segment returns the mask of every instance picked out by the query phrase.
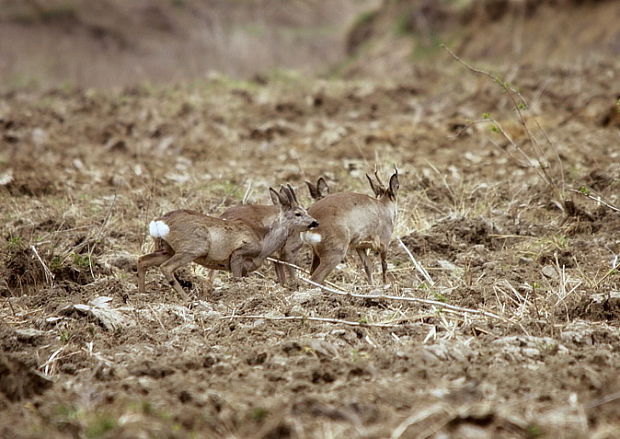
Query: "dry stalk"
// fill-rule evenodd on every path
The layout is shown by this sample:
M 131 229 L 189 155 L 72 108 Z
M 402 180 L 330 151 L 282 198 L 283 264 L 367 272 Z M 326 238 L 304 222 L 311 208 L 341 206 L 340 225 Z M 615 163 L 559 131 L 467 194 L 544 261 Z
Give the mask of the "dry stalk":
M 11 310 L 13 317 L 17 317 L 12 303 L 10 299 L 9 298 L 5 298 L 5 300 L 9 305 L 9 307 Z
M 620 399 L 620 392 L 614 392 L 616 393 L 609 394 L 601 398 L 592 401 L 585 405 L 586 410 L 587 409 L 592 409 L 604 404 L 615 401 L 619 399 Z
M 301 280 L 312 285 L 320 288 L 330 293 L 338 295 L 365 299 L 402 301 L 426 304 L 461 312 L 480 315 L 504 321 L 510 321 L 509 319 L 487 311 L 470 309 L 448 304 L 438 301 L 427 299 L 422 299 L 413 297 L 401 296 L 396 296 L 380 294 L 358 294 L 334 289 L 306 278 L 300 276 Z
M 439 414 L 448 415 L 448 418 L 452 419 L 453 415 L 453 411 L 448 407 L 447 408 L 444 404 L 438 403 L 420 412 L 416 412 L 403 420 L 392 432 L 389 439 L 398 439 L 402 437 L 410 427 L 414 425 Z
M 421 303 L 460 312 L 481 315 L 503 321 L 511 321 L 509 319 L 487 311 L 470 309 L 444 303 L 439 301 L 403 296 L 396 296 L 380 294 L 359 294 L 353 293 L 343 290 L 336 286 L 333 287 L 315 282 L 300 275 L 299 279 L 307 283 L 320 288 L 330 293 L 338 295 L 358 298 L 378 300 L 388 300 Z M 307 270 L 290 263 L 270 257 L 266 260 L 290 266 L 304 273 L 308 274 Z
M 489 120 L 515 149 L 529 161 L 530 165 L 536 162 L 540 165 L 535 169 L 539 175 L 548 185 L 552 187 L 561 201 L 564 202 L 564 175 L 562 163 L 557 150 L 538 122 L 535 122 L 545 137 L 548 144 L 554 152 L 559 166 L 561 176 L 562 186 L 559 188 L 554 179 L 548 172 L 543 159 L 544 155 L 543 150 L 538 141 L 533 134 L 526 121 L 522 109 L 529 107 L 527 102 L 520 92 L 498 76 L 486 71 L 471 65 L 458 56 L 444 44 L 440 45 L 456 60 L 472 72 L 488 77 L 496 83 L 500 85 L 510 100 L 517 115 L 518 119 L 535 151 L 537 156 L 535 161 L 502 129 L 498 122 L 492 119 Z
M 162 321 L 159 317 L 158 313 L 155 311 L 151 305 L 147 303 L 147 306 L 156 320 L 164 331 L 165 332 L 169 332 L 169 331 L 165 326 Z
M 431 286 L 434 286 L 435 284 L 429 274 L 419 262 L 415 258 L 411 252 L 399 237 L 397 240 L 399 244 L 405 251 L 409 257 L 417 271 L 418 271 Z
M 221 317 L 221 319 L 249 319 L 256 320 L 261 319 L 279 321 L 313 321 L 329 323 L 342 324 L 350 326 L 365 327 L 390 328 L 401 328 L 406 326 L 400 324 L 382 323 L 372 323 L 351 321 L 333 318 L 302 316 L 278 316 L 256 315 L 230 315 Z M 400 320 L 420 320 L 435 316 L 431 314 L 423 314 Z
M 294 264 L 271 257 L 268 257 L 267 260 L 276 263 L 283 265 L 285 265 L 293 268 L 308 275 L 311 273 L 307 270 Z M 327 281 L 324 283 L 332 287 L 341 291 L 344 291 L 334 283 Z
M 616 272 L 616 270 L 620 268 L 620 262 L 617 262 L 604 276 L 595 283 L 595 288 L 599 288 L 597 287 L 608 277 L 612 274 Z
M 603 200 L 601 196 L 596 196 L 596 197 L 587 192 L 581 190 L 569 189 L 569 191 L 576 193 L 597 202 L 598 203 L 616 212 L 620 212 L 620 208 L 619 208 L 604 200 Z
M 38 367 L 44 369 L 44 373 L 45 375 L 49 375 L 50 370 L 50 366 L 56 361 L 56 357 L 66 348 L 66 346 L 62 346 L 51 354 L 47 361 L 40 366 Z
M 253 187 L 253 181 L 249 179 L 246 190 L 242 199 L 241 204 L 243 205 L 247 204 L 247 200 L 248 200 L 251 194 Z
M 40 256 L 35 246 L 33 244 L 30 248 L 41 265 L 43 269 L 46 281 L 46 283 L 51 284 L 55 276 L 54 275 L 47 266 Z

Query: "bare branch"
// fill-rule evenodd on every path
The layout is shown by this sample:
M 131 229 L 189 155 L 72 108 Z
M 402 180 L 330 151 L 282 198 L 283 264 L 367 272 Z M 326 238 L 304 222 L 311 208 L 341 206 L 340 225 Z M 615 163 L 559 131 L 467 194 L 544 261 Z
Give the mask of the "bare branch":
M 395 301 L 399 301 L 419 303 L 436 306 L 442 308 L 450 309 L 456 311 L 480 315 L 504 321 L 510 321 L 509 319 L 487 311 L 470 309 L 448 304 L 438 301 L 427 299 L 423 299 L 407 296 L 397 296 L 378 294 L 359 294 L 337 290 L 311 280 L 300 276 L 300 279 L 305 282 L 320 288 L 330 293 L 338 295 L 365 299 Z
M 421 274 L 428 283 L 432 286 L 435 284 L 429 274 L 420 263 L 416 260 L 411 252 L 402 241 L 399 237 L 397 240 L 399 244 L 405 251 L 409 257 L 417 271 Z
M 320 288 L 330 293 L 343 296 L 348 296 L 357 298 L 377 300 L 388 300 L 421 303 L 428 305 L 433 305 L 438 307 L 466 313 L 476 314 L 504 321 L 509 321 L 509 319 L 487 311 L 464 308 L 429 299 L 423 299 L 406 296 L 395 296 L 379 294 L 358 294 L 345 291 L 336 287 L 332 287 L 315 282 L 300 275 L 299 279 L 309 284 Z M 307 271 L 293 264 L 269 257 L 268 260 L 290 266 L 307 274 Z
M 401 324 L 383 323 L 371 323 L 356 321 L 352 321 L 333 318 L 302 316 L 278 316 L 256 315 L 232 315 L 220 317 L 222 319 L 251 319 L 255 320 L 259 319 L 279 321 L 313 321 L 331 323 L 349 325 L 349 326 L 366 327 L 390 328 L 405 327 Z M 419 320 L 435 316 L 432 314 L 422 314 L 407 318 L 399 319 L 399 321 Z
M 588 193 L 578 190 L 573 189 L 569 189 L 569 191 L 576 193 L 581 195 L 605 206 L 616 212 L 620 212 L 620 208 L 617 207 L 603 200 L 600 196 L 596 197 Z

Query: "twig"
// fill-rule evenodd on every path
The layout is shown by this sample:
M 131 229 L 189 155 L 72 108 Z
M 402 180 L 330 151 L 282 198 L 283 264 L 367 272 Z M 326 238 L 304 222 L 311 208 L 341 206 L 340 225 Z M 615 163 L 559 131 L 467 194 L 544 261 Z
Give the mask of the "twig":
M 420 412 L 416 412 L 411 415 L 403 420 L 400 424 L 395 427 L 390 436 L 390 439 L 397 439 L 401 438 L 408 428 L 415 424 L 416 424 L 440 413 L 449 415 L 452 415 L 451 410 L 447 407 L 442 404 L 437 404 Z
M 147 306 L 156 320 L 164 331 L 165 332 L 169 332 L 151 305 L 147 303 Z
M 231 315 L 221 317 L 221 319 L 252 319 L 256 320 L 258 319 L 282 321 L 314 321 L 331 323 L 342 324 L 351 326 L 366 327 L 390 328 L 402 327 L 404 326 L 400 324 L 359 322 L 332 318 L 319 317 L 301 316 L 277 316 L 255 315 Z M 408 320 L 426 318 L 430 315 L 421 315 L 406 319 Z
M 499 77 L 490 73 L 486 71 L 475 67 L 471 65 L 458 56 L 449 48 L 445 44 L 441 44 L 440 47 L 444 48 L 450 55 L 463 65 L 470 70 L 474 72 L 488 77 L 500 85 L 507 90 L 515 94 L 519 97 L 523 104 L 527 104 L 526 100 L 522 96 L 519 91 L 513 88 Z M 516 110 L 519 110 L 518 105 Z
M 595 201 L 607 207 L 616 212 L 620 212 L 620 208 L 617 207 L 603 200 L 600 196 L 596 197 L 588 193 L 570 188 L 569 191 L 579 194 L 585 197 Z
M 504 321 L 510 321 L 508 319 L 487 311 L 469 309 L 456 306 L 433 300 L 410 297 L 385 295 L 381 294 L 359 294 L 348 292 L 337 287 L 333 288 L 329 286 L 315 282 L 307 278 L 301 276 L 298 278 L 307 283 L 320 288 L 330 293 L 343 296 L 347 296 L 366 299 L 383 300 L 390 300 L 412 302 L 421 303 L 429 305 L 434 305 L 439 307 L 467 313 L 483 315 L 485 316 Z M 305 273 L 309 273 L 307 271 L 293 264 L 273 258 L 269 257 L 267 259 L 273 262 L 279 263 L 290 266 Z
M 288 266 L 306 274 L 310 275 L 309 271 L 292 263 L 280 260 L 276 258 L 271 257 L 267 257 L 266 259 L 272 262 Z M 333 283 L 328 281 L 325 281 L 326 284 L 341 291 L 345 291 Z
M 620 262 L 617 262 L 615 266 L 610 269 L 601 279 L 596 282 L 596 287 L 598 287 L 603 280 L 604 280 L 613 273 L 619 268 L 620 268 Z
M 14 317 L 16 317 L 16 313 L 14 309 L 10 299 L 9 298 L 5 298 L 6 302 L 8 303 L 12 313 Z
M 310 274 L 308 271 L 303 268 L 291 263 L 290 263 L 276 258 L 270 257 L 265 258 L 269 261 L 294 268 L 297 270 L 306 274 Z
M 462 312 L 481 315 L 504 321 L 509 321 L 509 319 L 490 312 L 459 307 L 454 305 L 447 304 L 442 302 L 428 299 L 423 299 L 412 297 L 377 294 L 359 294 L 337 290 L 311 280 L 300 276 L 300 279 L 305 282 L 323 289 L 328 292 L 339 295 L 365 299 L 382 300 L 389 300 L 410 302 L 421 303 Z
M 253 181 L 251 180 L 249 180 L 247 187 L 241 202 L 242 205 L 245 205 L 252 191 Z
M 40 256 L 35 246 L 31 245 L 30 247 L 32 251 L 41 265 L 42 265 L 46 281 L 46 283 L 51 284 L 55 276 L 54 275 L 49 269 L 45 263 Z
M 590 409 L 595 408 L 601 405 L 620 399 L 620 392 L 616 392 L 611 394 L 610 394 L 603 397 L 595 400 L 585 405 L 585 409 Z
M 38 367 L 40 368 L 44 368 L 44 374 L 49 375 L 50 366 L 55 360 L 58 355 L 64 350 L 66 346 L 62 346 L 54 352 L 52 354 L 45 363 Z
M 429 274 L 424 268 L 415 258 L 411 252 L 399 237 L 397 240 L 399 244 L 405 251 L 409 257 L 417 271 L 418 271 L 431 286 L 435 286 L 435 282 L 432 279 Z
M 522 109 L 528 106 L 527 102 L 520 92 L 514 88 L 508 83 L 498 76 L 484 70 L 474 67 L 459 57 L 450 49 L 444 44 L 440 45 L 456 60 L 471 71 L 489 78 L 501 86 L 510 100 L 527 137 L 534 148 L 538 157 L 536 161 L 540 164 L 539 170 L 539 174 L 545 182 L 555 189 L 559 197 L 563 202 L 562 190 L 558 187 L 553 179 L 547 171 L 541 159 L 544 155 L 541 147 L 539 143 L 532 133 L 525 120 Z M 554 150 L 560 169 L 563 182 L 564 174 L 561 160 L 559 158 L 559 154 L 542 128 L 541 130 L 545 136 L 550 147 Z M 527 155 L 514 140 L 512 140 L 502 128 L 498 126 L 498 129 L 509 142 L 515 148 L 522 154 L 527 157 Z M 499 125 L 496 121 L 492 121 L 496 126 Z M 520 102 L 514 97 L 517 96 Z M 536 122 L 539 127 L 540 123 Z

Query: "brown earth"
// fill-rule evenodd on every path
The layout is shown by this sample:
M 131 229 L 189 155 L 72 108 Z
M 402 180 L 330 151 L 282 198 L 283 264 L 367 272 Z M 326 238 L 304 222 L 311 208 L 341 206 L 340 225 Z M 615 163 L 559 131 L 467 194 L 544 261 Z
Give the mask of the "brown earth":
M 609 263 L 620 253 L 620 214 L 568 189 L 575 188 L 619 205 L 618 128 L 603 122 L 616 97 L 604 84 L 618 72 L 605 64 L 583 70 L 524 69 L 515 82 L 526 96 L 535 96 L 542 76 L 547 88 L 524 112 L 536 136 L 535 117 L 544 127 L 553 147 L 542 145 L 550 176 L 560 184 L 558 156 L 564 171 L 563 199 L 487 124 L 468 122 L 487 110 L 519 142 L 527 140 L 501 89 L 487 79 L 468 74 L 456 62 L 454 68 L 405 83 L 318 81 L 231 84 L 215 79 L 195 86 L 127 89 L 120 92 L 58 91 L 4 94 L 1 112 L 3 148 L 2 197 L 2 341 L 2 437 L 38 437 L 47 431 L 62 437 L 133 437 L 142 431 L 151 436 L 184 437 L 194 431 L 215 436 L 297 437 L 338 436 L 386 437 L 399 432 L 405 437 L 535 437 L 562 434 L 566 437 L 613 437 L 618 425 L 620 279 Z M 334 190 L 369 191 L 362 175 L 378 163 L 386 174 L 394 163 L 402 174 L 396 234 L 429 272 L 436 285 L 425 283 L 395 241 L 390 249 L 391 295 L 424 298 L 497 314 L 500 319 L 416 303 L 341 297 L 304 286 L 296 291 L 276 286 L 271 268 L 238 282 L 222 273 L 213 292 L 203 290 L 204 270 L 186 269 L 181 277 L 199 301 L 182 304 L 156 269 L 148 273 L 148 294 L 139 297 L 135 288 L 135 259 L 152 245 L 146 239 L 147 221 L 168 210 L 181 207 L 216 213 L 239 201 L 252 182 L 251 200 L 267 202 L 267 186 L 290 181 L 303 194 L 303 180 L 326 174 Z M 355 258 L 330 278 L 345 290 L 369 293 Z M 304 316 L 346 320 L 363 326 L 305 320 L 270 320 L 282 316 Z M 80 308 L 101 296 L 111 297 L 111 302 Z M 368 327 L 362 323 L 388 323 L 393 327 Z M 49 387 L 35 372 L 53 380 Z M 535 154 L 526 141 L 523 150 Z
M 138 85 L 113 91 L 73 88 L 6 91 L 0 100 L 0 438 L 254 437 L 483 438 L 616 438 L 620 429 L 620 277 L 617 266 L 620 256 L 620 161 L 618 107 L 620 63 L 610 59 L 589 64 L 527 65 L 499 70 L 528 102 L 522 102 L 491 79 L 472 72 L 456 61 L 418 70 L 406 80 L 324 80 L 289 76 L 240 81 L 221 76 L 175 86 Z M 136 288 L 136 258 L 152 248 L 146 232 L 150 219 L 178 207 L 216 214 L 241 201 L 249 187 L 249 201 L 267 203 L 267 187 L 289 182 L 309 205 L 303 182 L 325 175 L 334 191 L 370 192 L 363 173 L 379 168 L 386 176 L 395 164 L 400 171 L 399 215 L 389 252 L 390 284 L 369 286 L 354 256 L 328 278 L 343 290 L 373 297 L 338 295 L 303 284 L 296 290 L 279 286 L 269 265 L 239 281 L 219 272 L 212 291 L 206 290 L 206 269 L 188 266 L 179 276 L 194 300 L 184 304 L 155 268 L 147 274 L 147 294 L 139 295 Z M 433 280 L 424 279 L 395 238 L 399 238 Z

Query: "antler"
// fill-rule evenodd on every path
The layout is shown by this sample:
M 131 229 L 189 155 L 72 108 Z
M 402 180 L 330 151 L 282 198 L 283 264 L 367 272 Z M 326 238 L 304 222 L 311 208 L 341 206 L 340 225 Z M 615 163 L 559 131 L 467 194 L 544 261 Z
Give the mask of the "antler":
M 291 204 L 293 205 L 299 206 L 299 203 L 295 193 L 293 189 L 290 184 L 287 184 L 286 187 L 286 191 L 287 195 L 291 201 Z
M 375 170 L 374 174 L 377 181 L 383 190 L 385 187 L 385 186 L 381 180 L 378 173 L 378 170 Z

